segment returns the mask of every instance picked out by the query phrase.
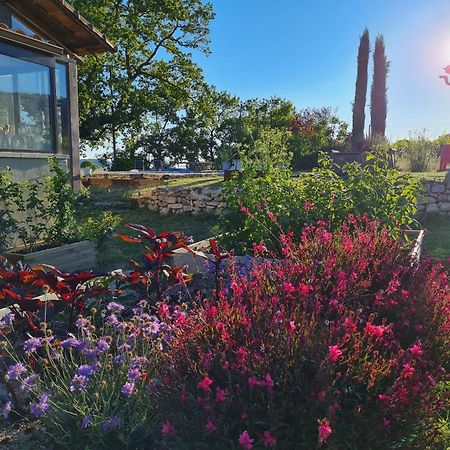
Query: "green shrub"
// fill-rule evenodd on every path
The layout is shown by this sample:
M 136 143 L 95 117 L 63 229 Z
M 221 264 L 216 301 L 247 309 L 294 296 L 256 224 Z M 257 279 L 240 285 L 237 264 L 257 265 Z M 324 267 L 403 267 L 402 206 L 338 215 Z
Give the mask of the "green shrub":
M 98 218 L 90 218 L 82 225 L 76 221 L 76 204 L 77 198 L 72 189 L 70 175 L 60 167 L 55 157 L 50 157 L 49 162 L 51 175 L 45 177 L 43 182 L 39 180 L 27 181 L 14 181 L 10 169 L 0 173 L 0 249 L 6 249 L 17 240 L 24 246 L 26 252 L 32 252 L 42 246 L 53 247 L 83 239 L 95 240 L 99 242 L 107 235 L 109 230 L 118 224 L 118 219 L 110 213 L 104 213 Z
M 404 148 L 403 152 L 408 162 L 409 168 L 412 172 L 425 172 L 429 170 L 431 161 L 437 156 L 438 146 L 432 141 L 427 139 L 424 133 L 418 133 L 415 137 L 411 137 L 407 142 L 406 148 Z
M 310 174 L 303 174 L 294 179 L 289 171 L 277 171 L 258 178 L 254 170 L 246 170 L 242 177 L 233 179 L 223 185 L 223 196 L 228 205 L 229 212 L 221 219 L 221 231 L 227 235 L 222 238 L 223 244 L 240 252 L 250 251 L 252 243 L 263 241 L 272 248 L 278 248 L 276 237 L 279 227 L 297 233 L 303 229 L 305 225 L 321 220 L 328 221 L 334 230 L 348 214 L 367 215 L 371 218 L 377 218 L 391 230 L 394 234 L 413 223 L 413 217 L 416 212 L 416 200 L 419 184 L 413 177 L 388 167 L 386 160 L 378 154 L 368 154 L 368 165 L 363 167 L 356 163 L 347 164 L 342 168 L 343 176 L 337 174 L 337 166 L 333 164 L 328 156 L 322 154 L 317 168 Z

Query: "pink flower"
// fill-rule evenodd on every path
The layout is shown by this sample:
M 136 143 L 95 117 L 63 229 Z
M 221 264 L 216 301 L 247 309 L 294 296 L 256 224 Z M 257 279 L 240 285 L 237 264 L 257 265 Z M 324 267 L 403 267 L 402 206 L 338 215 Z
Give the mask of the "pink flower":
M 250 436 L 247 431 L 245 431 L 240 435 L 239 440 L 240 446 L 247 450 L 251 450 L 253 447 L 253 445 L 254 439 L 251 439 Z
M 412 378 L 412 377 L 414 373 L 414 367 L 413 367 L 409 364 L 405 364 L 401 373 L 401 376 L 404 378 Z
M 294 287 L 291 283 L 287 282 L 283 282 L 282 285 L 282 289 L 285 293 L 289 295 L 296 291 Z
M 264 447 L 268 448 L 269 447 L 275 447 L 277 442 L 275 437 L 271 435 L 270 431 L 265 431 L 261 437 L 260 440 Z
M 327 418 L 325 418 L 319 421 L 319 443 L 320 445 L 324 443 L 328 438 L 328 436 L 332 433 L 332 429 Z
M 418 344 L 415 344 L 410 348 L 411 354 L 415 356 L 416 357 L 420 357 L 423 355 L 423 351 L 420 343 L 416 343 Z
M 272 389 L 274 384 L 273 379 L 272 379 L 270 374 L 268 373 L 267 373 L 264 380 L 261 384 L 264 384 L 267 389 Z
M 167 420 L 163 425 L 162 429 L 162 433 L 165 435 L 169 436 L 173 436 L 176 432 L 175 428 L 174 428 L 170 422 L 170 421 Z
M 159 306 L 158 311 L 159 316 L 163 319 L 166 318 L 168 318 L 169 314 L 169 308 L 167 304 L 164 303 Z
M 209 419 L 208 419 L 205 428 L 206 426 L 207 431 L 210 432 L 214 432 L 218 429 L 217 428 L 213 422 Z
M 314 204 L 314 203 L 308 200 L 304 204 L 304 208 L 306 212 L 309 212 L 311 208 Z
M 225 402 L 227 397 L 226 392 L 226 391 L 218 387 L 216 387 L 216 397 L 215 395 L 216 402 L 220 403 L 221 402 Z
M 344 323 L 345 329 L 346 327 L 347 332 L 351 332 L 352 333 L 357 331 L 357 328 L 355 324 L 351 319 L 347 318 L 345 318 Z
M 252 389 L 255 387 L 260 385 L 261 384 L 260 381 L 255 377 L 253 376 L 248 378 L 248 384 L 251 390 Z
M 337 345 L 332 345 L 334 346 L 329 346 L 329 351 L 328 356 L 331 362 L 336 362 L 343 353 L 343 351 L 339 349 L 339 346 Z
M 373 325 L 372 323 L 368 322 L 367 321 L 364 331 L 367 335 L 374 337 L 381 337 L 384 331 L 384 327 L 382 326 Z
M 296 327 L 295 322 L 291 320 L 290 322 L 289 320 L 289 325 L 288 332 L 289 336 L 292 336 L 294 334 Z
M 250 215 L 250 213 L 249 209 L 243 206 L 241 206 L 240 209 L 240 211 L 247 215 Z
M 205 376 L 203 380 L 198 383 L 198 388 L 203 391 L 205 392 L 209 392 L 210 391 L 210 387 L 213 383 L 213 381 L 207 376 Z

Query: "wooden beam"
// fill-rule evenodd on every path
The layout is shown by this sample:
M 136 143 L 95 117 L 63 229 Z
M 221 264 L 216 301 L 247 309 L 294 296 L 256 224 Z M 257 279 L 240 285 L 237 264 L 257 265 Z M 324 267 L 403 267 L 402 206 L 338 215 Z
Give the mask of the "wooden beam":
M 71 156 L 70 162 L 73 188 L 75 192 L 79 192 L 81 186 L 80 173 L 80 151 L 79 118 L 78 96 L 77 65 L 75 61 L 70 61 L 68 64 L 68 75 L 69 95 L 70 117 L 70 158 Z

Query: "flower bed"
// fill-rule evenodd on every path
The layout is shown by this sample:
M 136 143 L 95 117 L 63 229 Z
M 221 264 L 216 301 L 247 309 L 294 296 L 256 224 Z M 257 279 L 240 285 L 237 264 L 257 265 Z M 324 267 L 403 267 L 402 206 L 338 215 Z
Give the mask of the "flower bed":
M 380 448 L 439 448 L 438 433 L 432 422 L 448 403 L 448 395 L 439 383 L 448 381 L 450 320 L 448 275 L 438 265 L 415 259 L 400 241 L 391 238 L 388 230 L 376 222 L 351 217 L 335 232 L 322 222 L 305 228 L 299 236 L 280 234 L 281 256 L 275 259 L 262 244 L 253 247 L 257 260 L 244 266 L 238 265 L 212 241 L 213 291 L 198 291 L 188 303 L 167 302 L 167 288 L 175 284 L 187 289 L 190 277 L 181 267 L 170 267 L 167 263 L 174 250 L 188 246 L 182 233 L 155 233 L 150 228 L 136 225 L 129 226 L 138 236 L 121 235 L 124 240 L 142 245 L 146 254 L 129 275 L 117 273 L 114 284 L 92 274 L 66 275 L 50 270 L 35 272 L 10 270 L 0 274 L 0 295 L 22 305 L 24 311 L 31 311 L 31 295 L 41 288 L 58 294 L 70 310 L 81 313 L 67 328 L 72 334 L 57 336 L 49 326 L 34 329 L 20 347 L 7 347 L 9 358 L 3 357 L 7 382 L 12 392 L 21 392 L 4 405 L 4 418 L 17 412 L 37 416 L 59 445 L 70 447 L 75 442 L 82 446 L 149 448 L 300 448 Z M 2 319 L 3 325 L 15 326 L 10 317 Z M 98 307 L 91 308 L 96 297 Z

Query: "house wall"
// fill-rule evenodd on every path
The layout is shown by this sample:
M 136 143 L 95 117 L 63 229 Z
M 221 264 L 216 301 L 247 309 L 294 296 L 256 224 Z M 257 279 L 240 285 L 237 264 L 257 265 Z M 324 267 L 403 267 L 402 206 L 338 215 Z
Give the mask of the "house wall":
M 40 179 L 44 176 L 49 174 L 49 168 L 48 159 L 52 154 L 47 153 L 29 152 L 10 152 L 0 151 L 0 172 L 10 167 L 12 170 L 13 177 L 16 181 L 23 180 L 33 180 Z M 55 155 L 59 162 L 61 167 L 66 171 L 70 171 L 70 157 L 67 155 Z

